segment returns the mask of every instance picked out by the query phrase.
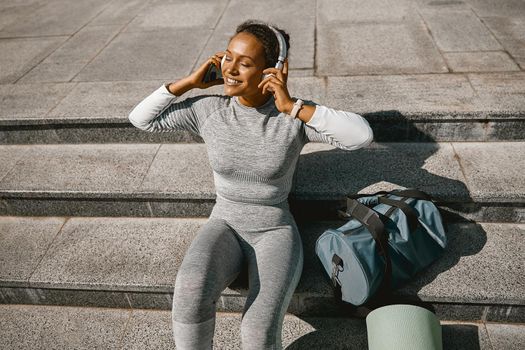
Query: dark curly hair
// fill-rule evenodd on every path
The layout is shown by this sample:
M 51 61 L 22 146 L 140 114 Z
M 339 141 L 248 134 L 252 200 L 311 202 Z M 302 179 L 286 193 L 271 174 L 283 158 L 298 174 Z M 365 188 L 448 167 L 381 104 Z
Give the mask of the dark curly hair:
M 250 19 L 240 24 L 236 29 L 235 35 L 231 37 L 230 40 L 238 33 L 245 32 L 252 34 L 261 42 L 264 48 L 266 67 L 274 67 L 277 62 L 279 54 L 279 43 L 275 32 L 268 26 L 270 25 L 277 30 L 284 36 L 288 53 L 290 48 L 289 39 L 289 35 L 283 30 L 272 24 L 268 24 L 264 22 Z

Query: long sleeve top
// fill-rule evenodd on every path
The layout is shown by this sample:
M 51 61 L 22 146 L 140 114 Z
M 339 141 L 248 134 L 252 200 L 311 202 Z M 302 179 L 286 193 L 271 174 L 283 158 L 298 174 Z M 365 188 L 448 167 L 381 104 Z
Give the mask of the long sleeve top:
M 171 94 L 163 84 L 133 108 L 129 115 L 130 122 L 136 127 L 149 132 L 167 132 L 175 130 L 185 130 L 201 136 L 206 146 L 208 156 L 213 173 L 217 195 L 233 201 L 270 205 L 279 203 L 287 199 L 292 186 L 292 179 L 301 150 L 307 142 L 323 142 L 344 150 L 354 150 L 368 145 L 373 140 L 373 133 L 366 119 L 355 113 L 336 110 L 310 102 L 306 103 L 315 106 L 315 112 L 307 123 L 289 116 L 277 110 L 273 96 L 263 105 L 258 107 L 249 107 L 241 104 L 236 96 L 207 95 L 186 98 Z

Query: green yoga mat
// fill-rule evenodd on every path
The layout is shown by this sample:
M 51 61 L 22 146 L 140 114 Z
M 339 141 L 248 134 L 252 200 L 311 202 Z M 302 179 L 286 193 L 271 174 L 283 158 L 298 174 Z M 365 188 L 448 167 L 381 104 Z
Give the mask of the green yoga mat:
M 379 308 L 369 313 L 366 319 L 368 342 L 369 350 L 442 350 L 442 333 L 440 323 L 436 316 L 428 310 L 421 307 L 410 305 L 397 304 Z

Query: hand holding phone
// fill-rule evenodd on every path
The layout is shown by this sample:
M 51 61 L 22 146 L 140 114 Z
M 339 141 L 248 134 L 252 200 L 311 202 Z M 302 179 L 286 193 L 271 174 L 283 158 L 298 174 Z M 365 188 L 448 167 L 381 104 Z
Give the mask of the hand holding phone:
M 224 61 L 225 55 L 223 52 L 221 52 L 222 56 L 222 58 L 219 65 L 217 67 L 217 59 L 214 59 L 214 57 L 221 57 L 219 53 L 214 55 L 212 58 L 212 63 L 209 64 L 205 74 L 204 75 L 202 81 L 204 83 L 209 83 L 218 80 L 223 79 L 221 68 L 222 65 Z
M 209 57 L 207 61 L 205 62 L 186 78 L 189 82 L 193 88 L 205 89 L 215 85 L 219 85 L 224 83 L 221 72 L 220 73 L 221 58 L 223 58 L 225 54 L 224 52 L 218 52 L 214 55 Z

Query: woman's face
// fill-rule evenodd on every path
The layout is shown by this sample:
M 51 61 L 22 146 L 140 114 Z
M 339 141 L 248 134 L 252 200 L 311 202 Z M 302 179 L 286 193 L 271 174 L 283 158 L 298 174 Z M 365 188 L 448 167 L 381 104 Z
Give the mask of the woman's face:
M 224 79 L 224 91 L 226 95 L 233 96 L 247 96 L 261 94 L 263 90 L 258 88 L 258 84 L 261 82 L 265 66 L 264 49 L 262 44 L 256 37 L 249 33 L 241 32 L 234 36 L 230 41 L 226 51 L 224 63 L 221 68 Z M 228 78 L 235 80 L 233 81 L 229 80 Z

